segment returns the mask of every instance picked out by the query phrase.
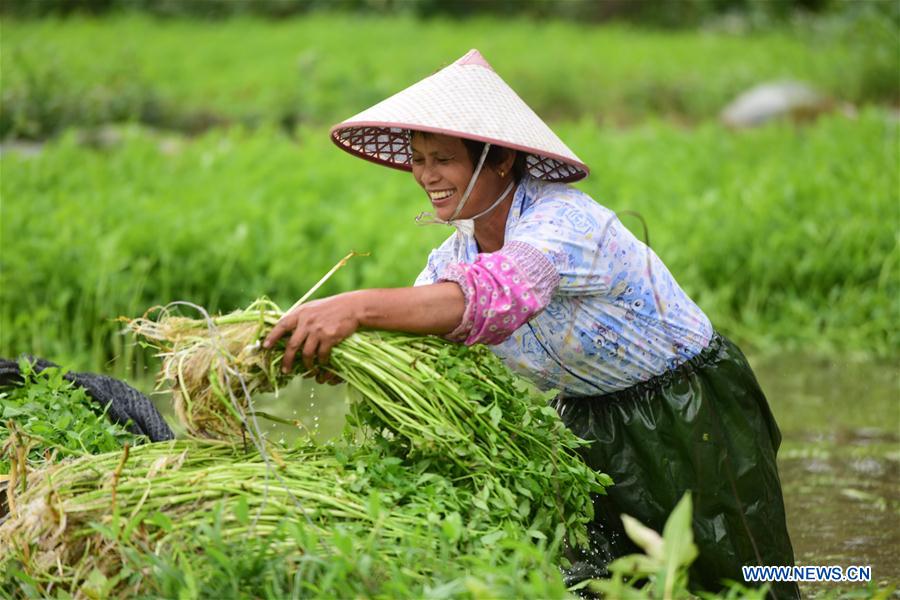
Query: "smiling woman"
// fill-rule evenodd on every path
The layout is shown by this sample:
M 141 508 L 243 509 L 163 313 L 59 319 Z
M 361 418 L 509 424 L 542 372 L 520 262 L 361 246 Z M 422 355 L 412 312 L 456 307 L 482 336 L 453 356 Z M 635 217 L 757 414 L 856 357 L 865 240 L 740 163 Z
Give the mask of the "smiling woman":
M 740 349 L 716 333 L 703 311 L 687 296 L 654 252 L 634 237 L 612 212 L 567 183 L 588 176 L 588 168 L 503 81 L 474 49 L 450 66 L 333 128 L 332 139 L 339 148 L 379 164 L 410 171 L 427 195 L 435 214 L 421 215 L 419 221 L 453 226 L 456 230 L 430 256 L 414 287 L 355 291 L 299 306 L 284 316 L 265 341 L 267 347 L 289 334 L 282 367 L 289 371 L 298 351 L 310 373 L 326 373 L 331 348 L 361 327 L 441 335 L 467 345 L 486 343 L 509 367 L 543 389 L 559 391 L 553 404 L 565 425 L 591 444 L 582 451 L 588 466 L 610 474 L 616 484 L 595 500 L 595 518 L 589 548 L 572 548 L 569 582 L 605 576 L 610 560 L 637 551 L 624 532 L 620 516 L 623 512 L 660 531 L 679 498 L 691 490 L 695 503 L 693 528 L 700 554 L 691 573 L 692 587 L 719 590 L 725 578 L 740 581 L 743 565 L 793 565 L 775 456 L 781 439 L 766 400 Z M 777 597 L 797 597 L 796 584 L 780 584 L 772 589 Z
M 502 248 L 504 217 L 508 212 L 513 185 L 521 180 L 524 173 L 524 160 L 513 150 L 451 136 L 411 131 L 412 171 L 417 182 L 427 193 L 435 211 L 432 222 L 448 224 L 455 221 L 472 221 L 483 218 L 475 232 L 479 248 L 488 252 Z M 476 178 L 476 170 L 480 171 Z

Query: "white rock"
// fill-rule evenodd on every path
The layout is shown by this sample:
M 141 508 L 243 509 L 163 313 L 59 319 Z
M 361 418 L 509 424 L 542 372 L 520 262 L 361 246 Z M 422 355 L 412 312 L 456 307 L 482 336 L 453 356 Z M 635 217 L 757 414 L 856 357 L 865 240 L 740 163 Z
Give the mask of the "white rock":
M 761 84 L 741 94 L 721 112 L 720 118 L 726 124 L 733 127 L 752 127 L 780 117 L 814 114 L 828 110 L 832 105 L 829 99 L 804 83 L 792 81 L 784 81 Z

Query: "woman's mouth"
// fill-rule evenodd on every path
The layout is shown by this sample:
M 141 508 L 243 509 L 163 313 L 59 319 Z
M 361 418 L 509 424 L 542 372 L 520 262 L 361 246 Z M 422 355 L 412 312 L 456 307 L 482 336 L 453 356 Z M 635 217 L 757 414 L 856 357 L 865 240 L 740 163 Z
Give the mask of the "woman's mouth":
M 455 189 L 449 189 L 447 190 L 436 190 L 427 192 L 431 201 L 432 205 L 436 207 L 445 205 L 455 196 Z

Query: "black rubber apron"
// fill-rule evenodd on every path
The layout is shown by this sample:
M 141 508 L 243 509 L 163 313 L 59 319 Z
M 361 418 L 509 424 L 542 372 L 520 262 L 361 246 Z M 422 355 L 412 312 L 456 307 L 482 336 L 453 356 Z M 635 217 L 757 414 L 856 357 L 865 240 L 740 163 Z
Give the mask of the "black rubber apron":
M 607 495 L 595 497 L 595 520 L 589 527 L 590 548 L 572 552 L 573 568 L 566 573 L 569 584 L 588 578 L 606 576 L 606 567 L 614 558 L 641 551 L 626 537 L 619 515 L 625 513 L 661 533 L 667 517 L 685 492 L 691 490 L 693 503 L 693 534 L 700 553 L 689 574 L 692 588 L 719 591 L 723 578 L 743 582 L 742 565 L 794 565 L 794 555 L 786 527 L 784 506 L 775 455 L 782 439 L 766 399 L 744 355 L 733 343 L 716 333 L 706 349 L 676 369 L 625 390 L 594 397 L 557 398 L 552 402 L 564 423 L 578 436 L 593 443 L 582 450 L 585 461 L 593 468 L 611 475 L 614 482 Z M 773 584 L 773 598 L 799 598 L 796 583 Z

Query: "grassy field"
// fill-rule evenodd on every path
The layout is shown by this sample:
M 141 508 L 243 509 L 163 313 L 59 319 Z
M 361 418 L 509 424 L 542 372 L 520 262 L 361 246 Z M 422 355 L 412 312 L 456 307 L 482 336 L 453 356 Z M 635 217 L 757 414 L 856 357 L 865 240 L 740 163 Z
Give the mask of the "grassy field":
M 184 299 L 218 310 L 231 310 L 265 293 L 287 307 L 349 250 L 371 251 L 372 257 L 356 259 L 325 286 L 323 294 L 364 287 L 408 285 L 422 267 L 428 251 L 449 233 L 445 227 L 416 228 L 412 218 L 427 205 L 411 176 L 354 159 L 333 147 L 323 128 L 298 128 L 295 141 L 271 128 L 218 130 L 191 140 L 167 140 L 140 128 L 131 128 L 115 151 L 84 148 L 69 134 L 34 156 L 10 154 L 3 157 L 2 197 L 3 285 L 0 294 L 1 356 L 27 351 L 67 360 L 72 366 L 101 368 L 114 356 L 130 361 L 115 317 L 137 315 L 154 304 Z M 614 210 L 636 209 L 646 218 L 653 247 L 721 329 L 760 349 L 794 347 L 829 353 L 859 352 L 891 357 L 898 350 L 898 242 L 890 223 L 898 223 L 897 123 L 875 109 L 853 120 L 835 115 L 803 129 L 785 124 L 737 134 L 712 124 L 690 130 L 655 122 L 625 131 L 599 128 L 588 123 L 558 123 L 558 132 L 594 170 L 580 187 Z M 625 223 L 641 236 L 639 221 L 624 216 Z
M 56 357 L 82 369 L 134 362 L 115 319 L 177 298 L 228 311 L 265 293 L 287 306 L 350 249 L 373 252 L 336 275 L 323 292 L 409 284 L 447 229 L 415 227 L 411 219 L 425 204 L 411 177 L 350 158 L 327 141 L 327 127 L 409 84 L 475 46 L 594 170 L 580 187 L 611 209 L 639 211 L 648 222 L 651 244 L 721 329 L 758 349 L 801 349 L 824 353 L 896 356 L 900 348 L 898 292 L 898 218 L 898 129 L 890 108 L 864 105 L 898 99 L 900 59 L 889 51 L 897 30 L 882 20 L 823 20 L 744 35 L 715 30 L 663 32 L 625 27 L 478 19 L 460 21 L 319 14 L 308 18 L 272 22 L 241 18 L 212 23 L 128 15 L 99 19 L 5 20 L 0 60 L 3 75 L 0 135 L 27 138 L 59 133 L 35 155 L 3 153 L 0 355 L 32 352 Z M 715 115 L 735 94 L 759 82 L 779 78 L 807 79 L 837 100 L 860 104 L 859 117 L 828 116 L 809 126 L 778 124 L 743 133 L 716 126 Z M 116 121 L 133 123 L 112 133 L 116 143 L 91 147 L 85 128 Z M 626 217 L 626 224 L 639 233 L 638 220 Z
M 416 21 L 411 18 L 387 18 L 321 14 L 304 19 L 271 22 L 244 18 L 208 23 L 124 15 L 110 19 L 18 21 L 6 18 L 0 60 L 3 76 L 0 136 L 42 137 L 70 126 L 128 119 L 183 130 L 197 130 L 222 122 L 258 123 L 262 122 L 330 124 L 349 116 L 414 82 L 476 47 L 539 114 L 550 119 L 587 117 L 603 123 L 632 123 L 659 113 L 680 121 L 695 122 L 715 115 L 736 95 L 759 82 L 788 78 L 808 81 L 839 102 L 896 102 L 900 97 L 896 26 L 864 12 L 854 18 L 825 20 L 743 35 L 721 28 L 704 31 L 663 32 L 619 26 L 583 26 L 571 23 L 489 19 Z

